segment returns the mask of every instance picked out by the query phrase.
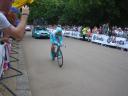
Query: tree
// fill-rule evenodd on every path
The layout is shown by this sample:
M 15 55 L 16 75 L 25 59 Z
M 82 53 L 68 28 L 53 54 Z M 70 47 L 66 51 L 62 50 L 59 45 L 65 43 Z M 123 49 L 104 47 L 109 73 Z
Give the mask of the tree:
M 29 22 L 31 22 L 35 19 L 37 18 L 41 18 L 43 17 L 46 21 L 47 19 L 48 24 L 58 24 L 56 23 L 64 24 L 73 25 L 71 24 L 84 25 L 97 25 L 102 24 L 106 22 L 110 22 L 113 25 L 117 24 L 120 25 L 127 25 L 128 23 L 127 19 L 128 15 L 128 7 L 127 9 L 128 1 L 126 0 L 38 0 L 33 3 L 33 4 L 30 9 L 31 9 L 31 13 L 30 15 Z

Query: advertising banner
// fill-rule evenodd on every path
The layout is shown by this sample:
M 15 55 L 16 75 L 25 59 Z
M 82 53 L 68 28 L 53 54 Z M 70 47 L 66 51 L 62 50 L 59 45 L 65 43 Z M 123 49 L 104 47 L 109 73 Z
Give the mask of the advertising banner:
M 92 37 L 91 41 L 94 42 L 104 44 L 111 46 L 120 47 L 120 48 L 124 48 L 128 49 L 128 40 L 126 38 L 116 37 L 110 37 L 105 35 L 97 34 L 93 34 Z

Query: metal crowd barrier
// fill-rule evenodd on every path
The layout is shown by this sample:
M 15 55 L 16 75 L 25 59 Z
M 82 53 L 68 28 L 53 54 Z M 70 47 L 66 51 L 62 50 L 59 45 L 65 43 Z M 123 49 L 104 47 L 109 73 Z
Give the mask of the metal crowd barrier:
M 19 76 L 23 75 L 23 73 L 19 70 L 15 68 L 12 66 L 12 62 L 18 62 L 19 60 L 19 59 L 11 55 L 14 54 L 18 54 L 18 52 L 13 49 L 18 48 L 19 48 L 17 43 L 12 40 L 11 39 L 11 44 L 1 42 L 0 47 L 0 84 L 10 93 L 11 93 L 12 96 L 17 96 L 3 81 L 7 79 L 8 79 Z M 16 74 L 8 76 L 3 75 L 4 71 L 8 71 L 8 70 L 12 70 L 16 72 Z M 14 59 L 12 61 L 9 59 Z M 4 70 L 6 69 L 7 67 L 7 70 Z M 12 45 L 14 46 L 11 46 Z

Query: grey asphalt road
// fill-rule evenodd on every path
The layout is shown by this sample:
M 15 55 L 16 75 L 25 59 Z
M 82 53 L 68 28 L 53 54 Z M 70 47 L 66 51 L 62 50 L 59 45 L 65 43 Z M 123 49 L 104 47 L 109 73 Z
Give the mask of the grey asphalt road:
M 128 96 L 128 52 L 126 52 L 116 49 L 106 47 L 74 39 L 70 38 L 65 38 L 64 40 L 64 44 L 66 44 L 66 48 L 63 47 L 62 49 L 64 57 L 64 66 L 61 68 L 58 67 L 57 63 L 50 60 L 50 44 L 48 39 L 33 39 L 31 36 L 31 32 L 28 32 L 23 42 L 24 49 L 25 53 L 25 56 L 28 72 L 30 82 L 30 86 L 32 93 L 33 96 Z

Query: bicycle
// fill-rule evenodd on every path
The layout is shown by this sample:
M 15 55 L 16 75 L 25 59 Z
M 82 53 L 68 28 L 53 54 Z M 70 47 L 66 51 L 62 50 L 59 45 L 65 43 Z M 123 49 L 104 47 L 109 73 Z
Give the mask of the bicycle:
M 63 46 L 59 46 L 55 44 L 55 51 L 53 53 L 51 50 L 52 60 L 54 61 L 56 57 L 57 59 L 57 61 L 60 68 L 63 66 L 63 52 L 62 54 L 61 47 Z

